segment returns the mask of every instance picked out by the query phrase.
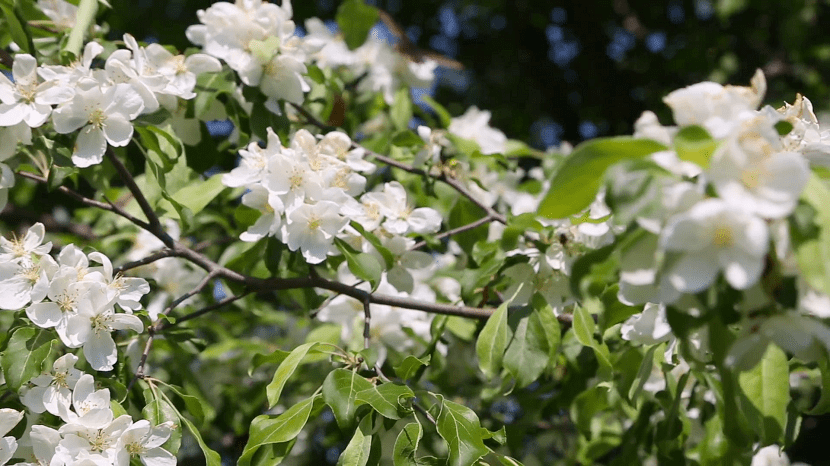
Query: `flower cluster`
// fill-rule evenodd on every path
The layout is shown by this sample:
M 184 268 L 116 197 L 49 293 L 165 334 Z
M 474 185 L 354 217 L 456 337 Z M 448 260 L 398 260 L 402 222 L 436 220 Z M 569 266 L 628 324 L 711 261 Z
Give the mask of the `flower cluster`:
M 169 423 L 153 426 L 146 420 L 133 421 L 131 415 L 125 414 L 115 417 L 110 402 L 110 391 L 105 388 L 96 390 L 93 376 L 74 368 L 78 358 L 71 354 L 67 354 L 54 361 L 52 372 L 43 374 L 33 379 L 28 387 L 23 387 L 21 400 L 30 412 L 36 414 L 47 412 L 59 418 L 62 422 L 58 429 L 36 424 L 27 429 L 19 443 L 27 447 L 16 448 L 14 437 L 5 437 L 15 443 L 12 447 L 0 449 L 7 457 L 0 456 L 0 466 L 13 456 L 23 459 L 25 465 L 42 465 L 47 464 L 57 466 L 81 464 L 106 465 L 129 465 L 132 458 L 138 458 L 146 466 L 171 466 L 176 464 L 176 457 L 161 447 L 171 435 L 173 426 Z M 4 422 L 18 422 L 24 413 L 6 409 L 0 411 L 0 432 L 4 432 Z
M 298 104 L 302 103 L 304 94 L 311 89 L 302 74 L 307 72 L 306 63 L 308 53 L 314 51 L 314 46 L 295 35 L 295 25 L 292 20 L 293 10 L 289 0 L 284 0 L 281 6 L 259 0 L 239 0 L 235 3 L 216 2 L 206 10 L 196 12 L 201 24 L 188 27 L 186 34 L 190 41 L 201 46 L 207 54 L 223 60 L 235 71 L 246 85 L 259 87 L 269 98 L 265 105 L 276 113 L 280 113 L 276 102 L 280 99 Z
M 293 251 L 300 250 L 307 262 L 314 264 L 322 262 L 327 256 L 337 254 L 333 239 L 338 236 L 360 240 L 360 234 L 347 227 L 349 219 L 357 221 L 368 231 L 383 231 L 383 236 L 392 241 L 411 232 L 422 234 L 436 232 L 440 226 L 441 216 L 432 208 L 412 209 L 408 204 L 405 189 L 397 182 L 387 183 L 381 192 L 364 193 L 367 178 L 359 174 L 373 172 L 376 166 L 362 159 L 363 149 L 353 149 L 350 138 L 342 132 L 330 132 L 319 140 L 306 130 L 296 131 L 289 147 L 283 147 L 277 135 L 269 129 L 268 143 L 264 149 L 254 142 L 239 153 L 242 158 L 239 166 L 223 177 L 223 184 L 232 187 L 244 187 L 249 190 L 242 198 L 242 203 L 263 212 L 261 216 L 240 238 L 245 241 L 256 241 L 267 236 L 277 237 Z
M 63 248 L 56 260 L 49 255 L 53 244 L 43 242 L 45 232 L 42 224 L 38 223 L 31 227 L 23 238 L 0 238 L 0 293 L 4 298 L 0 303 L 0 309 L 14 310 L 25 309 L 26 314 L 35 325 L 42 328 L 54 328 L 64 345 L 71 348 L 83 348 L 85 358 L 95 370 L 106 371 L 112 370 L 117 358 L 116 346 L 111 334 L 115 330 L 143 331 L 143 322 L 132 312 L 141 309 L 140 298 L 149 292 L 149 286 L 144 279 L 114 275 L 110 259 L 97 251 L 87 255 L 71 244 Z M 101 264 L 93 267 L 90 262 Z M 125 312 L 116 312 L 117 308 Z
M 178 108 L 178 98 L 189 99 L 195 97 L 193 91 L 198 73 L 219 71 L 221 66 L 217 59 L 201 54 L 188 56 L 174 55 L 158 44 L 140 47 L 132 36 L 125 34 L 124 41 L 129 49 L 118 49 L 106 59 L 103 69 L 92 69 L 93 61 L 105 49 L 99 43 L 91 42 L 85 46 L 82 59 L 69 66 L 38 66 L 35 58 L 27 54 L 16 54 L 12 71 L 13 81 L 0 75 L 0 112 L 1 160 L 11 156 L 18 142 L 31 145 L 31 129 L 40 127 L 50 119 L 56 133 L 65 134 L 79 131 L 71 161 L 78 167 L 86 167 L 102 162 L 107 145 L 118 147 L 128 144 L 133 134 L 133 122 L 140 114 L 154 112 L 161 106 L 173 111 Z M 0 181 L 0 189 L 7 188 L 4 176 Z
M 702 305 L 690 296 L 711 288 L 720 275 L 732 289 L 743 290 L 747 320 L 743 337 L 732 347 L 728 361 L 742 368 L 752 367 L 764 353 L 763 349 L 771 341 L 799 357 L 809 360 L 815 359 L 819 347 L 830 348 L 830 329 L 808 316 L 815 313 L 799 302 L 800 311 L 793 310 L 749 316 L 754 309 L 770 309 L 770 298 L 764 290 L 761 278 L 768 266 L 768 256 L 773 255 L 784 267 L 783 273 L 796 275 L 786 220 L 793 213 L 809 179 L 811 161 L 823 161 L 830 152 L 808 99 L 799 95 L 795 103 L 776 110 L 768 106 L 757 110 L 767 86 L 760 71 L 752 79 L 752 87 L 723 86 L 712 82 L 699 83 L 670 93 L 664 100 L 672 110 L 677 127 L 661 126 L 653 113 L 647 112 L 637 121 L 635 136 L 652 138 L 674 149 L 655 153 L 651 158 L 672 175 L 660 177 L 653 206 L 639 211 L 636 222 L 646 233 L 623 251 L 618 299 L 627 304 L 660 303 L 660 312 L 634 316 L 627 324 L 627 338 L 648 342 L 653 329 L 666 327 L 653 320 L 665 320 L 665 303 L 695 313 Z M 683 138 L 692 132 L 711 135 L 713 151 L 705 162 L 685 154 Z M 800 280 L 798 294 L 820 300 L 816 292 Z M 802 337 L 792 339 L 792 328 L 800 328 Z M 612 184 L 623 184 L 626 174 L 619 174 Z
M 304 40 L 316 51 L 309 56 L 321 67 L 330 68 L 346 67 L 356 76 L 363 76 L 358 84 L 358 91 L 365 93 L 381 92 L 386 103 L 390 105 L 394 102 L 394 94 L 401 84 L 415 88 L 429 88 L 435 79 L 435 71 L 438 66 L 437 62 L 427 58 L 420 62 L 409 59 L 397 51 L 389 44 L 379 39 L 379 34 L 375 31 L 370 32 L 365 42 L 355 50 L 349 50 L 342 36 L 334 32 L 318 18 L 306 19 L 305 26 L 308 33 Z

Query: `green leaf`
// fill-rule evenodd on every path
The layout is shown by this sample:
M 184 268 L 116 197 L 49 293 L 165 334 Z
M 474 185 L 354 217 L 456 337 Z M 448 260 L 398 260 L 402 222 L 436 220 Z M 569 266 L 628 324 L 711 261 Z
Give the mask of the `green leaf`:
M 816 213 L 814 221 L 819 227 L 818 234 L 814 237 L 795 242 L 794 247 L 799 268 L 803 276 L 810 286 L 825 294 L 830 294 L 830 189 L 816 174 L 812 174 L 805 189 L 802 193 L 802 200 L 815 209 Z
M 414 376 L 423 366 L 428 366 L 432 357 L 428 355 L 423 358 L 418 358 L 409 354 L 401 364 L 393 368 L 398 378 L 403 380 L 407 380 Z
M 412 105 L 408 87 L 404 87 L 397 90 L 394 96 L 394 101 L 391 108 L 391 119 L 397 130 L 402 131 L 408 128 L 408 125 L 413 116 Z
M 400 419 L 411 412 L 411 408 L 402 402 L 416 396 L 410 388 L 405 385 L 392 383 L 385 383 L 361 391 L 357 393 L 356 398 L 357 402 L 369 404 L 372 408 L 384 417 L 391 419 Z
M 364 43 L 371 29 L 377 21 L 379 16 L 377 9 L 371 6 L 367 5 L 361 0 L 346 0 L 339 7 L 335 17 L 336 21 L 348 47 L 353 50 Z
M 544 297 L 537 293 L 533 297 L 531 302 L 533 307 L 533 312 L 536 316 L 546 338 L 548 351 L 548 357 L 552 362 L 558 353 L 561 340 L 561 327 L 558 320 L 555 315 L 553 309 Z
M 436 419 L 436 428 L 440 436 L 449 443 L 449 451 L 448 466 L 471 466 L 490 451 L 484 444 L 481 432 L 482 428 L 475 412 L 463 405 L 447 400 L 441 394 L 434 394 L 441 402 L 440 411 Z
M 295 438 L 305 426 L 312 411 L 315 402 L 321 395 L 315 395 L 294 405 L 279 416 L 265 415 L 257 416 L 251 423 L 249 439 L 238 462 L 238 466 L 248 466 L 253 456 L 262 445 L 287 442 Z
M 171 197 L 179 203 L 179 204 L 189 209 L 194 214 L 201 212 L 210 202 L 224 190 L 228 188 L 221 183 L 222 174 L 216 174 L 204 181 L 198 180 L 179 190 Z
M 373 255 L 366 253 L 358 252 L 347 243 L 339 238 L 334 238 L 335 243 L 346 259 L 350 271 L 357 277 L 368 282 L 372 285 L 372 290 L 376 289 L 380 282 L 383 269 L 381 265 Z
M 818 360 L 819 370 L 820 368 L 822 382 L 821 395 L 818 402 L 808 411 L 805 413 L 811 415 L 821 415 L 830 412 L 830 362 L 826 356 Z
M 578 341 L 585 346 L 592 346 L 595 342 L 595 341 L 593 336 L 596 330 L 596 324 L 587 309 L 583 306 L 576 306 L 574 311 L 573 322 L 573 331 Z
M 548 363 L 550 357 L 547 334 L 538 312 L 532 311 L 520 319 L 513 334 L 513 338 L 504 355 L 504 367 L 513 375 L 519 388 L 525 387 L 536 380 L 544 370 Z
M 209 448 L 203 439 L 199 430 L 191 421 L 180 415 L 179 415 L 181 422 L 184 423 L 187 428 L 196 441 L 205 456 L 207 466 L 221 466 L 222 463 L 220 455 L 215 451 Z
M 75 15 L 75 23 L 71 30 L 63 50 L 70 52 L 77 57 L 81 57 L 81 51 L 84 44 L 84 39 L 87 32 L 95 22 L 98 6 L 98 0 L 80 0 L 77 11 Z
M 416 422 L 412 422 L 405 425 L 398 435 L 393 448 L 393 462 L 394 466 L 420 466 L 415 456 L 419 442 L 423 434 L 423 429 L 420 423 Z
M 594 386 L 580 393 L 574 400 L 571 406 L 570 416 L 578 430 L 584 434 L 590 435 L 591 429 L 591 423 L 598 413 L 605 410 L 609 406 L 608 399 L 608 388 L 604 386 Z
M 391 269 L 395 264 L 395 258 L 391 251 L 382 244 L 379 238 L 372 233 L 365 230 L 359 223 L 353 221 L 349 225 L 352 227 L 372 245 L 381 255 L 384 259 L 386 270 Z
M 285 384 L 294 372 L 305 356 L 316 347 L 320 343 L 310 342 L 297 347 L 285 358 L 277 369 L 272 380 L 266 388 L 266 392 L 269 403 L 269 408 L 277 404 Z
M 476 342 L 476 352 L 479 362 L 479 367 L 486 376 L 491 379 L 499 373 L 502 366 L 502 362 L 507 345 L 512 332 L 509 328 L 507 322 L 507 309 L 510 301 L 501 304 L 493 314 L 489 317 Z
M 448 128 L 451 123 L 451 116 L 444 106 L 439 103 L 427 94 L 421 96 L 421 101 L 426 104 L 435 112 L 439 119 L 443 128 Z
M 642 391 L 643 387 L 653 371 L 654 358 L 654 354 L 657 348 L 662 345 L 657 344 L 650 347 L 644 356 L 637 373 L 628 391 L 628 399 L 631 404 L 634 405 Z
M 611 363 L 610 352 L 607 346 L 594 338 L 594 334 L 597 328 L 596 324 L 589 309 L 594 309 L 598 315 L 603 311 L 601 302 L 597 298 L 592 298 L 584 301 L 584 306 L 575 306 L 573 325 L 573 332 L 579 342 L 585 346 L 592 348 L 603 372 L 599 374 L 602 378 L 612 375 L 613 367 Z
M 164 384 L 164 386 L 168 388 L 179 396 L 185 404 L 188 413 L 192 415 L 200 424 L 204 422 L 206 418 L 205 412 L 212 412 L 213 408 L 204 400 L 194 396 L 183 393 L 180 388 L 170 384 Z
M 269 444 L 261 446 L 255 453 L 251 462 L 252 466 L 274 466 L 282 463 L 282 462 L 291 452 L 297 440 L 293 439 L 292 441 L 274 444 Z
M 373 387 L 372 383 L 352 370 L 341 369 L 336 369 L 329 373 L 324 382 L 322 388 L 323 399 L 331 408 L 338 425 L 342 429 L 347 429 L 354 424 L 355 413 L 359 404 L 356 403 L 358 392 L 368 389 Z
M 368 415 L 363 418 L 350 441 L 339 458 L 336 466 L 365 466 L 368 462 L 371 455 L 372 443 L 372 416 Z
M 538 213 L 543 217 L 556 219 L 565 218 L 578 213 L 589 206 L 594 201 L 601 185 L 605 171 L 611 166 L 626 159 L 639 159 L 658 151 L 667 149 L 664 145 L 647 139 L 636 139 L 628 137 L 594 139 L 581 144 L 564 161 L 553 177 L 550 189 L 541 202 Z
M 150 397 L 151 401 L 146 404 L 142 410 L 142 417 L 153 425 L 157 425 L 168 422 L 174 425 L 179 424 L 180 420 L 177 410 L 167 401 L 163 399 L 153 399 L 152 390 L 148 389 L 145 392 L 145 397 Z M 172 429 L 171 438 L 165 443 L 167 450 L 174 454 L 178 451 L 181 441 L 182 431 L 179 427 Z
M 43 362 L 51 350 L 54 341 L 52 332 L 31 327 L 19 327 L 12 335 L 4 352 L 0 355 L 0 359 L 8 388 L 16 392 L 22 385 L 41 373 Z
M 718 146 L 719 142 L 713 139 L 706 129 L 700 126 L 694 125 L 690 125 L 682 128 L 678 131 L 673 140 L 675 149 L 680 159 L 698 164 L 705 169 L 708 168 L 711 157 Z
M 22 52 L 35 56 L 37 55 L 31 35 L 28 29 L 27 23 L 25 19 L 22 15 L 20 9 L 5 3 L 0 3 L 0 10 L 5 18 L 7 26 L 14 42 L 20 47 Z
M 767 345 L 767 350 L 761 361 L 752 370 L 743 372 L 738 375 L 738 383 L 751 404 L 756 408 L 762 417 L 759 423 L 751 423 L 756 430 L 761 434 L 764 443 L 774 443 L 779 442 L 783 435 L 787 419 L 787 407 L 790 401 L 789 372 L 787 357 L 783 351 L 775 345 Z

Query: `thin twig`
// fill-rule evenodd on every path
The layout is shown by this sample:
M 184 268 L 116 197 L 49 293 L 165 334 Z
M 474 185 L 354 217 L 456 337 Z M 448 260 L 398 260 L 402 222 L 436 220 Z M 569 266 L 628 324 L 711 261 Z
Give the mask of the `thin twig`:
M 97 208 L 114 213 L 128 220 L 138 226 L 144 229 L 148 229 L 149 225 L 145 222 L 133 216 L 111 202 L 103 202 L 88 198 L 77 192 L 65 186 L 60 186 L 54 189 L 68 196 L 85 205 Z M 47 179 L 33 173 L 24 171 L 21 171 L 16 174 L 43 184 L 49 184 Z
M 126 388 L 128 393 L 138 379 L 143 379 L 145 375 L 144 371 L 147 359 L 153 343 L 155 332 L 151 325 L 148 329 L 148 339 L 146 343 L 139 362 L 137 368 L 133 377 Z
M 150 227 L 146 229 L 155 235 L 167 246 L 172 248 L 174 244 L 174 240 L 167 234 L 162 226 L 159 218 L 154 211 L 136 183 L 132 176 L 118 157 L 107 147 L 105 155 L 115 168 L 124 182 L 128 189 L 132 194 L 147 219 Z
M 495 220 L 495 219 L 488 215 L 468 224 L 437 234 L 433 237 L 435 240 L 439 240 L 474 229 L 480 226 Z M 427 245 L 427 241 L 420 241 L 412 246 L 409 250 L 416 250 Z
M 210 272 L 191 290 L 180 296 L 169 304 L 161 313 L 166 316 L 174 309 L 186 300 L 202 291 L 210 284 L 211 280 L 215 279 L 219 272 Z M 154 325 L 157 329 L 160 324 L 161 320 L 159 319 Z
M 175 256 L 176 255 L 174 251 L 170 249 L 164 249 L 154 253 L 142 259 L 130 262 L 114 268 L 113 272 L 116 273 L 122 272 L 142 266 L 147 265 L 162 259 Z
M 437 422 L 435 418 L 425 409 L 418 403 L 417 402 L 413 402 L 412 404 L 413 408 L 424 416 L 429 421 L 434 425 L 437 425 Z
M 246 291 L 239 295 L 228 297 L 220 301 L 178 318 L 173 322 L 165 322 L 158 326 L 156 330 L 158 332 L 177 325 L 181 323 L 201 316 L 207 313 L 222 307 L 226 305 L 248 296 L 252 292 Z
M 363 299 L 364 317 L 364 327 L 363 331 L 364 343 L 364 348 L 368 350 L 370 346 L 371 328 L 371 315 L 370 311 L 371 303 L 371 294 L 369 294 Z

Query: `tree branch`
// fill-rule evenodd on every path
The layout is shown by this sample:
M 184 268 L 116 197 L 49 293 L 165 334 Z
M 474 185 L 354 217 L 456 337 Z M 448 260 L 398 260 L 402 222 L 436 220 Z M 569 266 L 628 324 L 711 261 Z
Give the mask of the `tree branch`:
M 114 213 L 128 220 L 143 229 L 149 230 L 150 226 L 149 224 L 133 216 L 117 205 L 110 202 L 106 203 L 88 198 L 73 190 L 65 186 L 58 186 L 55 190 L 69 196 L 85 205 L 97 208 Z M 21 171 L 16 174 L 43 184 L 48 184 L 48 180 L 40 176 L 30 172 Z
M 145 228 L 155 235 L 167 246 L 172 248 L 174 244 L 174 240 L 168 235 L 162 226 L 160 220 L 135 182 L 135 180 L 118 157 L 117 158 L 108 146 L 105 155 L 114 166 L 127 187 L 132 194 L 148 221 L 148 228 Z

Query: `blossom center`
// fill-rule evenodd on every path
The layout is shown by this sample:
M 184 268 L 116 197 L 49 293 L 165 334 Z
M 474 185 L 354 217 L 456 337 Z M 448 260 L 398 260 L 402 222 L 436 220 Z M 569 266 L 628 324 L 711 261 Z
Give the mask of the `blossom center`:
M 106 116 L 102 109 L 96 108 L 90 112 L 89 117 L 89 121 L 90 125 L 96 129 L 100 129 L 104 127 L 106 120 Z
M 308 218 L 308 228 L 310 231 L 314 231 L 319 229 L 322 223 L 322 220 L 318 217 L 315 215 L 313 215 Z
M 76 297 L 74 294 L 64 291 L 57 298 L 56 303 L 62 312 L 68 312 L 73 310 L 75 306 Z
M 713 237 L 713 245 L 720 247 L 724 247 L 731 246 L 734 241 L 733 233 L 732 229 L 726 226 L 720 226 L 715 229 Z

